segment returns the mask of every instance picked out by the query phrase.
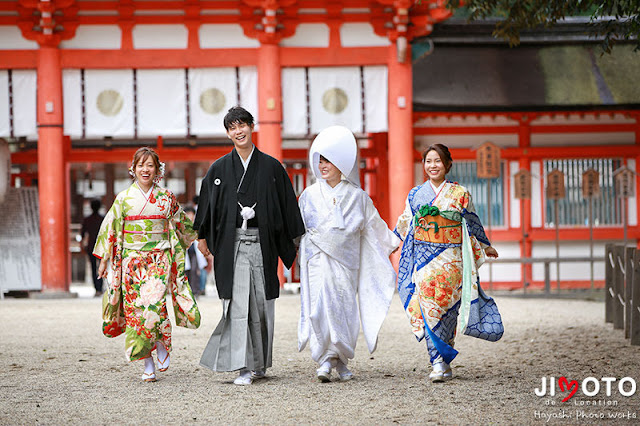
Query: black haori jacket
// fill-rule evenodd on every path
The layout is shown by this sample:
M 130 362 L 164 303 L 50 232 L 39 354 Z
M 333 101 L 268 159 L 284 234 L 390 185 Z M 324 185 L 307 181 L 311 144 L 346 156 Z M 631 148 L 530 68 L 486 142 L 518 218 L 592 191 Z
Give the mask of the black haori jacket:
M 212 164 L 202 182 L 194 228 L 198 230 L 200 239 L 205 238 L 209 249 L 214 257 L 214 270 L 218 294 L 221 299 L 232 299 L 232 293 L 234 266 L 234 245 L 239 212 L 238 197 L 255 197 L 256 203 L 255 210 L 259 233 L 264 269 L 266 299 L 278 298 L 280 286 L 277 275 L 278 256 L 287 268 L 292 267 L 296 254 L 294 239 L 304 234 L 305 230 L 294 191 L 285 169 L 279 161 L 255 148 L 248 166 L 246 174 L 239 189 L 241 173 L 236 174 L 238 166 L 242 167 L 239 156 L 234 148 L 230 153 L 220 158 Z

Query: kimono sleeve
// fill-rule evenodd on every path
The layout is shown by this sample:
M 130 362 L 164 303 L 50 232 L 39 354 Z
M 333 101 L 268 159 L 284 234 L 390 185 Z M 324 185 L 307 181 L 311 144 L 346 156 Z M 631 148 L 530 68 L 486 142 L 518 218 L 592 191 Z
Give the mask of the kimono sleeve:
M 483 249 L 491 245 L 491 244 L 487 237 L 483 226 L 479 218 L 476 213 L 475 207 L 474 207 L 470 193 L 467 191 L 464 196 L 463 215 L 467 222 L 469 231 L 472 237 L 475 237 Z
M 363 212 L 365 216 L 361 242 L 358 289 L 359 308 L 363 332 L 370 353 L 376 350 L 378 333 L 389 309 L 390 303 L 395 290 L 396 275 L 389 258 L 390 253 L 400 244 L 400 240 L 393 232 L 388 229 L 387 225 L 380 216 L 372 201 L 367 194 L 363 193 L 365 207 Z
M 405 204 L 405 208 L 402 214 L 398 218 L 396 226 L 394 232 L 400 239 L 404 241 L 411 228 L 413 219 L 413 215 L 408 196 Z
M 123 223 L 122 219 L 123 211 L 123 201 L 121 197 L 117 197 L 113 204 L 105 216 L 102 222 L 93 251 L 93 255 L 101 259 L 111 259 L 115 252 L 117 243 L 122 240 L 123 230 Z
M 211 212 L 211 203 L 209 189 L 211 177 L 210 176 L 211 172 L 210 170 L 202 181 L 199 197 L 198 207 L 194 221 L 194 228 L 197 230 L 199 239 L 204 239 L 209 236 L 209 220 Z
M 170 222 L 175 231 L 179 241 L 183 248 L 186 250 L 197 237 L 197 231 L 194 230 L 192 221 L 191 221 L 182 208 L 173 194 L 171 194 Z
M 385 221 L 381 218 L 370 197 L 364 192 L 365 213 L 365 225 L 363 230 L 363 234 L 365 238 L 385 251 L 388 257 L 398 246 L 402 242 L 395 233 L 389 230 L 388 226 Z

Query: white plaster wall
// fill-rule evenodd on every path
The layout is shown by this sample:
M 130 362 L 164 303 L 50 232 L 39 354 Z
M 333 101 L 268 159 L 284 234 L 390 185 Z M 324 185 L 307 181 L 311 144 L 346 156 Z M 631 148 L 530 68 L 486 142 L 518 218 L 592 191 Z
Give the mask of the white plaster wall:
M 515 189 L 514 178 L 515 174 L 519 172 L 519 163 L 516 161 L 512 161 L 508 163 L 509 170 L 508 174 L 510 178 L 510 194 L 509 192 L 510 200 L 510 227 L 515 228 L 520 228 L 521 218 L 520 200 L 515 198 Z
M 632 132 L 620 132 L 614 133 L 596 132 L 590 133 L 573 133 L 555 134 L 551 133 L 547 134 L 531 134 L 531 146 L 561 146 L 584 145 L 594 145 L 611 144 L 609 145 L 626 144 L 633 145 L 635 142 L 635 134 Z
M 636 226 L 638 223 L 637 198 L 638 196 L 638 188 L 636 185 L 634 193 L 634 196 L 628 198 L 628 211 L 627 215 L 628 219 L 628 224 L 631 226 Z M 627 167 L 637 173 L 637 167 L 635 159 L 629 159 L 627 162 Z
M 540 161 L 531 161 L 532 187 L 531 212 L 531 226 L 534 228 L 541 227 L 542 225 L 542 165 Z
M 284 47 L 318 47 L 323 48 L 329 46 L 330 31 L 328 25 L 321 23 L 311 23 L 309 24 L 301 24 L 297 26 L 295 34 L 291 37 L 285 38 L 279 44 Z
M 570 263 L 561 263 L 560 268 L 560 280 L 590 280 L 591 276 L 590 262 L 572 262 Z M 586 257 L 590 256 L 590 241 L 560 241 L 559 254 L 560 258 L 582 257 Z M 532 254 L 534 258 L 556 258 L 556 252 L 555 241 L 533 241 Z M 604 257 L 605 246 L 609 241 L 593 241 L 593 257 Z M 604 262 L 594 262 L 594 280 L 603 280 L 605 276 L 605 271 Z M 544 263 L 535 263 L 532 270 L 534 280 L 544 280 Z M 555 262 L 550 265 L 550 277 L 552 281 L 552 287 L 557 279 Z
M 59 46 L 63 49 L 120 49 L 122 34 L 120 27 L 116 25 L 79 25 L 76 31 L 75 37 L 69 40 L 62 41 Z
M 504 134 L 486 135 L 415 135 L 414 140 L 415 146 L 420 152 L 428 146 L 435 143 L 440 143 L 444 144 L 450 148 L 477 148 L 485 142 L 490 141 L 500 147 L 518 147 L 518 141 L 517 135 Z
M 132 31 L 133 44 L 135 49 L 185 49 L 188 45 L 188 29 L 183 25 L 151 25 L 141 24 L 134 27 Z
M 8 71 L 4 70 L 0 70 L 0 137 L 10 137 L 10 127 L 9 104 L 9 98 Z
M 0 25 L 0 50 L 32 50 L 40 48 L 37 43 L 23 38 L 22 34 L 19 28 L 15 26 L 8 26 Z
M 506 282 L 519 281 L 522 279 L 521 270 L 521 263 L 516 263 L 496 264 L 490 265 L 486 263 L 479 269 L 481 284 L 484 289 L 489 289 L 490 275 L 493 282 Z M 491 245 L 499 252 L 499 259 L 505 259 L 520 258 L 520 251 L 518 242 L 496 242 Z
M 257 48 L 261 45 L 258 40 L 247 37 L 244 33 L 242 27 L 238 24 L 202 24 L 199 29 L 199 40 L 201 48 L 223 48 L 227 49 L 238 48 Z
M 340 28 L 341 46 L 346 47 L 375 46 L 389 46 L 390 42 L 387 38 L 378 36 L 374 31 L 373 26 L 368 23 L 345 23 Z

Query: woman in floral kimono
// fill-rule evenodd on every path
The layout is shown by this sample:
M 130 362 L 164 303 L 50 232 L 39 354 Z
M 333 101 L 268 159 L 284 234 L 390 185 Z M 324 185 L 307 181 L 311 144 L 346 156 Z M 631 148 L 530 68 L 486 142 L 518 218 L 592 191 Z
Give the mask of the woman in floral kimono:
M 156 377 L 152 351 L 156 348 L 159 371 L 165 371 L 169 368 L 171 345 L 171 327 L 165 299 L 167 291 L 171 291 L 177 325 L 196 329 L 200 322 L 200 315 L 184 271 L 186 250 L 197 235 L 173 193 L 157 185 L 164 172 L 164 164 L 160 162 L 157 153 L 150 148 L 144 147 L 135 152 L 130 172 L 135 181 L 129 188 L 119 193 L 102 223 L 93 254 L 101 260 L 98 272 L 99 276 L 107 278 L 108 286 L 103 299 L 103 334 L 108 337 L 114 337 L 124 333 L 126 354 L 130 361 L 145 359 L 144 381 L 155 381 Z
M 495 341 L 501 338 L 503 331 L 502 321 L 494 301 L 483 293 L 479 282 L 478 269 L 487 256 L 497 258 L 498 252 L 491 246 L 473 206 L 469 192 L 462 185 L 444 180 L 452 165 L 452 159 L 448 148 L 440 143 L 428 147 L 423 156 L 424 167 L 428 180 L 410 191 L 404 211 L 398 219 L 395 232 L 403 241 L 398 276 L 398 292 L 416 337 L 420 341 L 425 337 L 432 367 L 430 381 L 439 382 L 452 378 L 451 362 L 458 352 L 453 349 L 456 328 L 465 334 L 491 341 Z
M 341 126 L 332 126 L 319 133 L 310 150 L 309 161 L 317 182 L 306 189 L 299 198 L 300 209 L 306 229 L 299 248 L 301 309 L 298 338 L 300 352 L 309 343 L 312 359 L 318 364 L 317 377 L 320 382 L 330 382 L 333 367 L 344 382 L 354 376 L 346 365 L 354 356 L 361 321 L 369 351 L 373 352 L 376 348 L 378 332 L 387 313 L 394 290 L 396 275 L 389 258 L 390 253 L 396 250 L 400 242 L 380 216 L 371 199 L 359 186 L 359 173 L 356 141 L 351 131 Z

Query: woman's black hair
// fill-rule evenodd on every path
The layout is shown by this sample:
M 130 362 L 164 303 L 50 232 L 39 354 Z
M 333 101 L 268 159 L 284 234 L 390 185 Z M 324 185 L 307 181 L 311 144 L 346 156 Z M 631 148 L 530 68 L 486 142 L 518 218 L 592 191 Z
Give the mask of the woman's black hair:
M 432 144 L 423 152 L 422 157 L 423 164 L 428 153 L 431 151 L 436 151 L 440 157 L 441 160 L 445 166 L 447 174 L 449 172 L 452 166 L 453 160 L 450 152 L 447 146 L 440 144 Z

